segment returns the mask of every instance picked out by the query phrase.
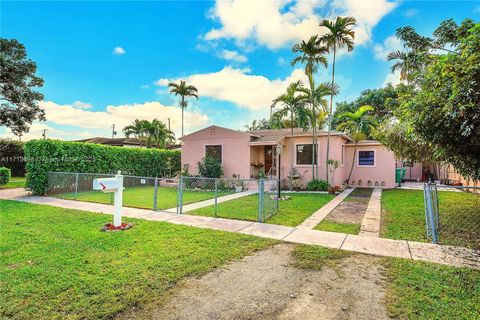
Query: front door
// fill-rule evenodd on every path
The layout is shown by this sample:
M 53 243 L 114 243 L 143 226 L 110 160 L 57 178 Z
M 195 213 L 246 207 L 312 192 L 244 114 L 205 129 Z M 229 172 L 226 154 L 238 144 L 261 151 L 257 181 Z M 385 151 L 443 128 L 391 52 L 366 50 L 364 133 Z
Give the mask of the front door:
M 273 147 L 271 146 L 265 146 L 264 153 L 265 151 L 265 173 L 268 174 L 272 166 L 273 162 Z

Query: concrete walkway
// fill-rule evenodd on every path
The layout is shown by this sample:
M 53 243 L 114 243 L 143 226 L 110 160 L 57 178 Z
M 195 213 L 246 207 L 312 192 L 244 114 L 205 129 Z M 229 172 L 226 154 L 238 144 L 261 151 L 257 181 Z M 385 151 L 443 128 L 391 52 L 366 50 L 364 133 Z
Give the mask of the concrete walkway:
M 319 209 L 309 217 L 301 223 L 298 227 L 299 228 L 313 229 L 317 225 L 331 212 L 355 189 L 346 189 L 325 205 Z
M 184 205 L 182 207 L 182 212 L 184 213 L 192 211 L 197 209 L 211 206 L 215 204 L 214 198 L 205 200 L 193 203 Z M 257 191 L 253 190 L 248 190 L 246 191 L 240 192 L 223 196 L 217 198 L 217 203 L 220 203 L 232 200 L 251 195 L 258 193 Z M 176 207 L 168 209 L 164 210 L 164 211 L 177 213 L 177 207 Z
M 431 262 L 460 267 L 468 267 L 480 270 L 480 252 L 465 248 L 401 240 L 365 237 L 340 233 L 311 230 L 306 228 L 285 226 L 237 220 L 188 215 L 184 214 L 180 215 L 166 212 L 158 212 L 142 209 L 124 208 L 124 216 L 154 221 L 163 221 L 171 223 L 230 232 L 235 232 L 300 244 L 318 245 L 326 247 L 368 254 L 391 257 L 397 257 Z M 30 196 L 22 189 L 0 190 L 0 199 L 7 199 L 37 204 L 41 204 L 73 209 L 109 214 L 113 214 L 113 206 L 108 205 L 44 197 Z
M 359 234 L 359 236 L 371 237 L 380 238 L 381 216 L 381 199 L 382 189 L 376 187 L 372 192 L 367 209 L 363 218 Z

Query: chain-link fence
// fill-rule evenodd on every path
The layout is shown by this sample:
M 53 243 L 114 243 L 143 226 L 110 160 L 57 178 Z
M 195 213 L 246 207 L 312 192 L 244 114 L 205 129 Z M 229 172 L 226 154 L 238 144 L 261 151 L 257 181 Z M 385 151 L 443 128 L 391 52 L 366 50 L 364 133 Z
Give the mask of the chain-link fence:
M 172 212 L 180 214 L 184 213 L 197 215 L 247 220 L 264 222 L 278 211 L 278 180 L 268 179 L 235 179 L 192 177 L 169 178 L 145 177 L 124 175 L 123 206 L 133 207 Z M 114 177 L 114 174 L 55 172 L 48 172 L 47 195 L 59 198 L 107 204 L 113 204 L 113 193 L 105 193 L 93 190 L 93 179 Z
M 179 182 L 178 193 L 178 200 L 177 214 L 185 213 L 197 215 L 256 221 L 264 222 L 278 210 L 278 201 L 276 193 L 278 184 L 276 180 L 262 179 L 236 179 L 193 177 L 181 177 Z
M 424 183 L 424 196 L 426 227 L 426 236 L 434 243 L 453 245 L 466 247 L 480 250 L 480 195 L 464 192 L 440 191 L 440 187 L 433 183 Z M 453 187 L 459 190 L 464 190 L 471 187 Z
M 176 200 L 178 180 L 169 178 L 147 177 L 124 175 L 124 185 L 125 189 L 123 195 L 124 206 L 142 208 L 156 210 L 163 210 L 176 211 Z M 105 193 L 92 190 L 93 184 L 93 180 L 97 178 L 105 178 L 114 177 L 114 174 L 84 173 L 49 172 L 48 175 L 47 195 L 65 199 L 76 200 L 108 204 L 113 204 L 113 193 Z

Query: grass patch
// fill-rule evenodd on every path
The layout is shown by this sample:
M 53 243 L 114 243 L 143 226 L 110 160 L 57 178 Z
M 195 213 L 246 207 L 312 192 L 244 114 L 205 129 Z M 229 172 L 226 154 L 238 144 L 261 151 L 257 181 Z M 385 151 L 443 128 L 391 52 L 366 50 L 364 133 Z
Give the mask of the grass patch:
M 131 207 L 153 209 L 154 193 L 154 186 L 146 186 L 144 187 L 136 187 L 126 188 L 124 191 L 123 198 L 124 206 Z M 108 204 L 112 203 L 112 195 L 107 193 L 103 193 L 99 191 L 86 191 L 82 192 L 79 192 L 76 197 L 74 193 L 69 193 L 54 195 L 54 197 L 66 199 Z M 157 208 L 161 210 L 173 208 L 177 206 L 177 188 L 169 187 L 159 187 L 157 194 Z M 215 193 L 211 191 L 192 191 L 184 190 L 183 195 L 183 204 L 187 204 L 214 198 Z M 225 192 L 218 192 L 218 196 L 226 195 L 231 193 Z
M 289 226 L 297 226 L 317 210 L 331 200 L 333 196 L 326 194 L 299 194 L 289 193 L 288 196 L 292 199 L 279 202 L 279 212 L 267 219 L 267 223 Z M 218 204 L 217 213 L 217 217 L 255 221 L 258 221 L 258 195 L 250 195 Z M 214 217 L 215 215 L 214 206 L 201 208 L 188 212 L 189 214 Z M 274 202 L 267 200 L 266 202 L 272 207 Z
M 25 186 L 25 177 L 11 177 L 9 182 L 4 186 L 0 187 L 0 189 L 6 189 L 17 188 L 21 188 Z
M 203 274 L 229 261 L 268 247 L 277 242 L 251 236 L 135 219 L 125 219 L 134 223 L 133 229 L 123 232 L 104 233 L 99 231 L 100 227 L 111 220 L 111 216 L 61 208 L 4 200 L 0 200 L 0 216 L 2 223 L 0 242 L 0 271 L 2 275 L 0 281 L 0 318 L 19 319 L 33 318 L 38 319 L 99 319 L 110 318 L 134 306 L 141 308 L 146 307 L 161 300 L 167 290 L 184 277 Z
M 293 266 L 299 268 L 303 269 L 316 270 L 321 270 L 325 266 L 334 267 L 343 259 L 353 254 L 353 253 L 346 251 L 324 248 L 324 247 L 308 245 L 297 245 L 293 252 L 294 261 Z
M 360 230 L 360 225 L 356 224 L 346 223 L 340 223 L 324 219 L 324 220 L 319 223 L 314 229 L 317 230 L 328 231 L 344 233 L 351 234 L 358 234 Z
M 394 318 L 399 319 L 480 319 L 480 271 L 444 266 L 436 264 L 392 258 L 387 258 L 385 262 L 386 272 L 388 279 L 388 289 L 386 297 L 388 313 Z
M 479 246 L 480 232 L 480 196 L 464 192 L 455 192 L 439 191 L 440 231 L 440 243 L 468 246 L 474 248 Z M 395 239 L 404 239 L 418 241 L 427 241 L 425 234 L 425 218 L 423 196 L 423 191 L 417 190 L 391 189 L 393 190 L 385 190 L 382 195 L 383 220 L 382 233 L 383 237 Z

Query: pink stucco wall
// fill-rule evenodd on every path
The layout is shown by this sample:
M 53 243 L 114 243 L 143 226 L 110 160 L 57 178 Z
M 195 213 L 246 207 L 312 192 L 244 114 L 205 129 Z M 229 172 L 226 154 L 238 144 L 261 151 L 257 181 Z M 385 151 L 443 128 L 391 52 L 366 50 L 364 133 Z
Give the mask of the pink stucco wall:
M 395 158 L 393 152 L 380 145 L 362 145 L 362 144 L 357 147 L 357 153 L 351 178 L 352 183 L 351 184 L 358 187 L 361 179 L 361 187 L 368 187 L 368 181 L 371 181 L 373 187 L 377 183 L 378 187 L 389 188 L 395 188 Z M 358 151 L 362 151 L 360 150 L 367 151 L 371 150 L 375 151 L 375 164 L 372 166 L 359 166 L 358 161 Z M 345 179 L 348 177 L 348 173 L 351 167 L 353 158 L 354 146 L 350 144 L 346 148 Z
M 422 181 L 423 179 L 423 166 L 421 162 L 414 162 L 413 166 L 411 168 L 407 166 L 406 168 L 405 166 L 406 171 L 405 178 L 407 180 Z M 403 161 L 397 159 L 396 166 L 399 168 L 403 166 Z
M 225 178 L 231 178 L 234 173 L 240 174 L 242 178 L 249 178 L 252 172 L 250 164 L 257 160 L 264 163 L 264 146 L 250 146 L 250 135 L 243 132 L 212 126 L 183 137 L 182 142 L 182 164 L 189 164 L 190 173 L 198 174 L 197 163 L 205 156 L 205 145 L 222 145 L 222 164 Z M 356 185 L 361 179 L 365 188 L 369 179 L 373 185 L 377 182 L 379 187 L 390 188 L 395 187 L 395 161 L 393 153 L 377 143 L 373 145 L 359 145 L 357 150 L 375 150 L 375 167 L 364 167 L 358 166 L 358 156 L 351 176 Z M 348 143 L 345 137 L 338 135 L 332 135 L 330 139 L 330 159 L 337 159 L 341 164 L 335 171 L 333 185 L 340 185 L 347 179 L 352 161 L 354 147 Z M 312 165 L 296 165 L 296 155 L 292 151 L 291 138 L 287 136 L 279 142 L 284 146 L 281 158 L 281 174 L 282 182 L 285 186 L 288 181 L 288 175 L 293 159 L 293 166 L 301 176 L 301 180 L 304 187 L 312 178 Z M 319 178 L 325 180 L 326 176 L 326 154 L 327 136 L 323 135 L 318 138 L 319 148 L 318 160 L 319 164 Z M 311 144 L 312 138 L 308 136 L 298 136 L 293 138 L 293 151 L 297 144 Z M 342 148 L 344 151 L 342 164 Z
M 182 166 L 189 163 L 189 170 L 191 174 L 198 174 L 198 168 L 197 164 L 205 155 L 205 145 L 222 145 L 222 165 L 225 178 L 232 178 L 232 174 L 238 174 L 243 178 L 250 178 L 250 145 L 249 147 L 250 135 L 243 132 L 236 131 L 215 126 L 209 127 L 186 136 L 182 138 L 182 145 L 181 160 Z

